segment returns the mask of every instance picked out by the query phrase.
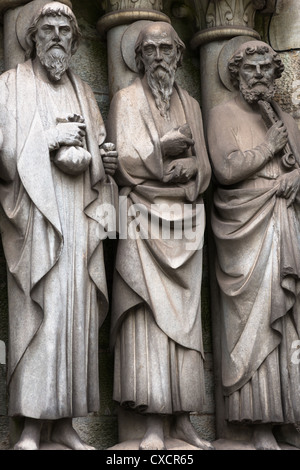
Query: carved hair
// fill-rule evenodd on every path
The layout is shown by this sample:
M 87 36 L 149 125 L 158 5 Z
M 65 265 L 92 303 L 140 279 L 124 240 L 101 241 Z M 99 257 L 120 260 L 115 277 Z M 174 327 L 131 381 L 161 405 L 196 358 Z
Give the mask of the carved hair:
M 71 9 L 67 6 L 58 2 L 54 2 L 51 4 L 46 4 L 34 19 L 30 27 L 28 28 L 26 36 L 26 43 L 28 46 L 25 57 L 27 59 L 31 58 L 35 58 L 36 54 L 35 36 L 37 32 L 38 28 L 38 24 L 41 19 L 48 16 L 56 17 L 57 16 L 65 16 L 69 20 L 72 31 L 73 38 L 71 51 L 72 55 L 76 52 L 79 44 L 79 40 L 81 36 L 81 33 L 75 16 Z
M 149 27 L 148 26 L 142 30 L 139 35 L 135 45 L 135 59 L 137 68 L 140 74 L 144 75 L 145 71 L 144 64 L 142 58 L 142 45 L 144 41 L 148 31 Z M 157 25 L 161 24 L 165 29 L 169 29 L 169 33 L 176 45 L 177 49 L 180 53 L 179 58 L 177 62 L 177 67 L 180 67 L 182 64 L 183 54 L 185 50 L 185 44 L 181 40 L 176 32 L 172 26 L 167 23 L 163 22 L 158 22 L 154 24 Z M 151 24 L 150 28 L 153 26 Z
M 249 43 L 245 46 L 239 49 L 230 60 L 228 64 L 228 68 L 230 73 L 232 83 L 237 89 L 239 86 L 239 71 L 241 64 L 242 60 L 244 59 L 245 55 L 249 56 L 250 55 L 259 54 L 263 55 L 268 54 L 272 55 L 273 62 L 275 65 L 275 79 L 280 78 L 284 69 L 284 67 L 280 57 L 271 47 L 264 43 L 255 41 Z

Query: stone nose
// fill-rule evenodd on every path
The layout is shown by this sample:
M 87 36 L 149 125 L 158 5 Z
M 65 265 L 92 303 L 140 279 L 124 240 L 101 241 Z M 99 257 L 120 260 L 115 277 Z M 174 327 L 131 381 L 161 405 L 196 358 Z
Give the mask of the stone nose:
M 262 71 L 260 65 L 257 65 L 255 71 L 255 76 L 257 77 L 261 77 L 263 76 Z
M 159 47 L 158 46 L 155 50 L 155 58 L 157 61 L 161 61 L 163 59 L 161 51 Z
M 53 40 L 58 42 L 59 40 L 60 42 L 60 31 L 58 27 L 55 27 L 53 30 L 53 36 L 52 38 Z

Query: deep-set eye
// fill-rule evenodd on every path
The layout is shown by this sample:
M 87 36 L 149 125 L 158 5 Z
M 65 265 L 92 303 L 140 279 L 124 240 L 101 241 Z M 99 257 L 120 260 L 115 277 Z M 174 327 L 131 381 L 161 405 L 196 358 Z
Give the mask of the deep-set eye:
M 50 25 L 46 25 L 42 27 L 42 29 L 45 34 L 49 34 L 53 31 L 53 27 L 50 26 Z
M 165 45 L 161 46 L 161 49 L 164 54 L 170 54 L 172 52 L 173 48 L 171 45 Z
M 262 66 L 261 64 L 261 69 L 266 71 L 271 69 L 272 65 L 273 64 L 263 64 Z
M 154 53 L 155 51 L 155 47 L 151 45 L 148 45 L 143 48 L 144 53 L 150 55 Z
M 60 28 L 60 32 L 64 34 L 68 34 L 71 30 L 71 28 L 67 26 L 63 27 Z
M 250 71 L 255 70 L 255 66 L 253 66 L 249 64 L 244 64 L 242 68 L 244 69 L 242 70 Z

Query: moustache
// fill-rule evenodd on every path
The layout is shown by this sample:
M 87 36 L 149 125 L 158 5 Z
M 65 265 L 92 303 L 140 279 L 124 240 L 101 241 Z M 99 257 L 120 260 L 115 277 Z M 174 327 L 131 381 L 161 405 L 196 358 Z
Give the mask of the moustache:
M 54 48 L 58 48 L 65 52 L 65 53 L 67 52 L 65 48 L 59 43 L 51 43 L 50 45 L 46 47 L 46 52 L 47 52 L 52 49 Z
M 250 80 L 249 84 L 248 84 L 250 88 L 252 88 L 257 85 L 262 85 L 268 87 L 268 85 L 269 85 L 267 81 L 262 79 L 258 80 L 257 79 L 253 79 L 251 80 Z
M 155 63 L 155 62 L 149 67 L 151 72 L 155 71 L 159 69 L 163 69 L 165 72 L 169 72 L 170 67 L 166 64 L 162 62 L 158 63 Z

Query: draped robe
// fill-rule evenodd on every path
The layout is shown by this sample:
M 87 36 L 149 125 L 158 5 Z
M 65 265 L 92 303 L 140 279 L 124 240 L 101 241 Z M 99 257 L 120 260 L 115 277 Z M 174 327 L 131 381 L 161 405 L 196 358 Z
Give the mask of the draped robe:
M 202 195 L 210 181 L 210 167 L 204 141 L 201 114 L 198 103 L 179 87 L 175 85 L 170 106 L 170 122 L 163 119 L 155 105 L 153 97 L 145 81 L 138 78 L 131 86 L 118 92 L 112 101 L 107 126 L 109 137 L 116 144 L 119 154 L 119 168 L 115 178 L 121 187 L 120 196 L 124 198 L 120 205 L 120 213 L 134 214 L 133 208 L 140 208 L 138 237 L 130 235 L 131 218 L 127 220 L 128 236 L 121 233 L 117 252 L 113 291 L 111 336 L 115 354 L 114 399 L 123 405 L 140 412 L 151 413 L 172 414 L 177 412 L 202 410 L 205 395 L 203 371 L 203 354 L 201 316 L 202 253 L 205 222 Z M 185 184 L 163 183 L 164 165 L 160 139 L 166 132 L 187 122 L 190 125 L 195 143 L 191 153 L 196 158 L 197 175 Z M 180 240 L 174 237 L 176 223 L 182 228 L 184 224 L 183 215 L 184 204 L 188 205 L 195 234 L 194 246 L 190 246 L 184 232 Z M 161 225 L 170 224 L 170 238 L 164 237 L 158 229 L 154 237 L 151 231 L 153 218 Z M 176 205 L 174 220 L 170 214 L 170 209 Z M 165 203 L 166 211 L 161 210 L 160 205 Z M 194 215 L 198 207 L 198 218 Z
M 29 417 L 39 419 L 57 419 L 65 417 L 84 416 L 89 412 L 99 410 L 98 359 L 98 329 L 106 316 L 108 305 L 99 216 L 98 211 L 104 195 L 104 171 L 99 149 L 105 138 L 105 128 L 91 88 L 70 71 L 56 84 L 49 82 L 42 67 L 33 68 L 33 62 L 29 61 L 0 76 L 0 125 L 4 138 L 0 155 L 1 175 L 1 229 L 3 246 L 7 263 L 9 307 L 9 356 L 8 371 L 9 415 Z M 47 131 L 56 126 L 56 118 L 64 118 L 76 112 L 84 117 L 87 128 L 85 146 L 92 156 L 91 164 L 87 170 L 78 176 L 70 176 L 58 169 L 53 162 L 46 136 Z
M 287 209 L 287 199 L 276 196 L 280 177 L 289 172 L 281 164 L 282 151 L 270 160 L 270 152 L 264 144 L 267 129 L 261 116 L 250 107 L 239 95 L 227 103 L 216 107 L 211 111 L 208 124 L 208 134 L 209 150 L 217 185 L 214 195 L 214 205 L 212 213 L 212 224 L 216 246 L 216 273 L 220 291 L 220 320 L 222 343 L 221 355 L 223 391 L 226 398 L 227 419 L 234 422 L 294 423 L 300 420 L 299 392 L 300 382 L 299 361 L 292 360 L 300 331 L 299 301 L 300 285 L 300 256 L 299 193 L 292 205 Z M 279 117 L 287 127 L 290 145 L 299 163 L 300 135 L 296 122 L 274 102 L 273 105 Z

